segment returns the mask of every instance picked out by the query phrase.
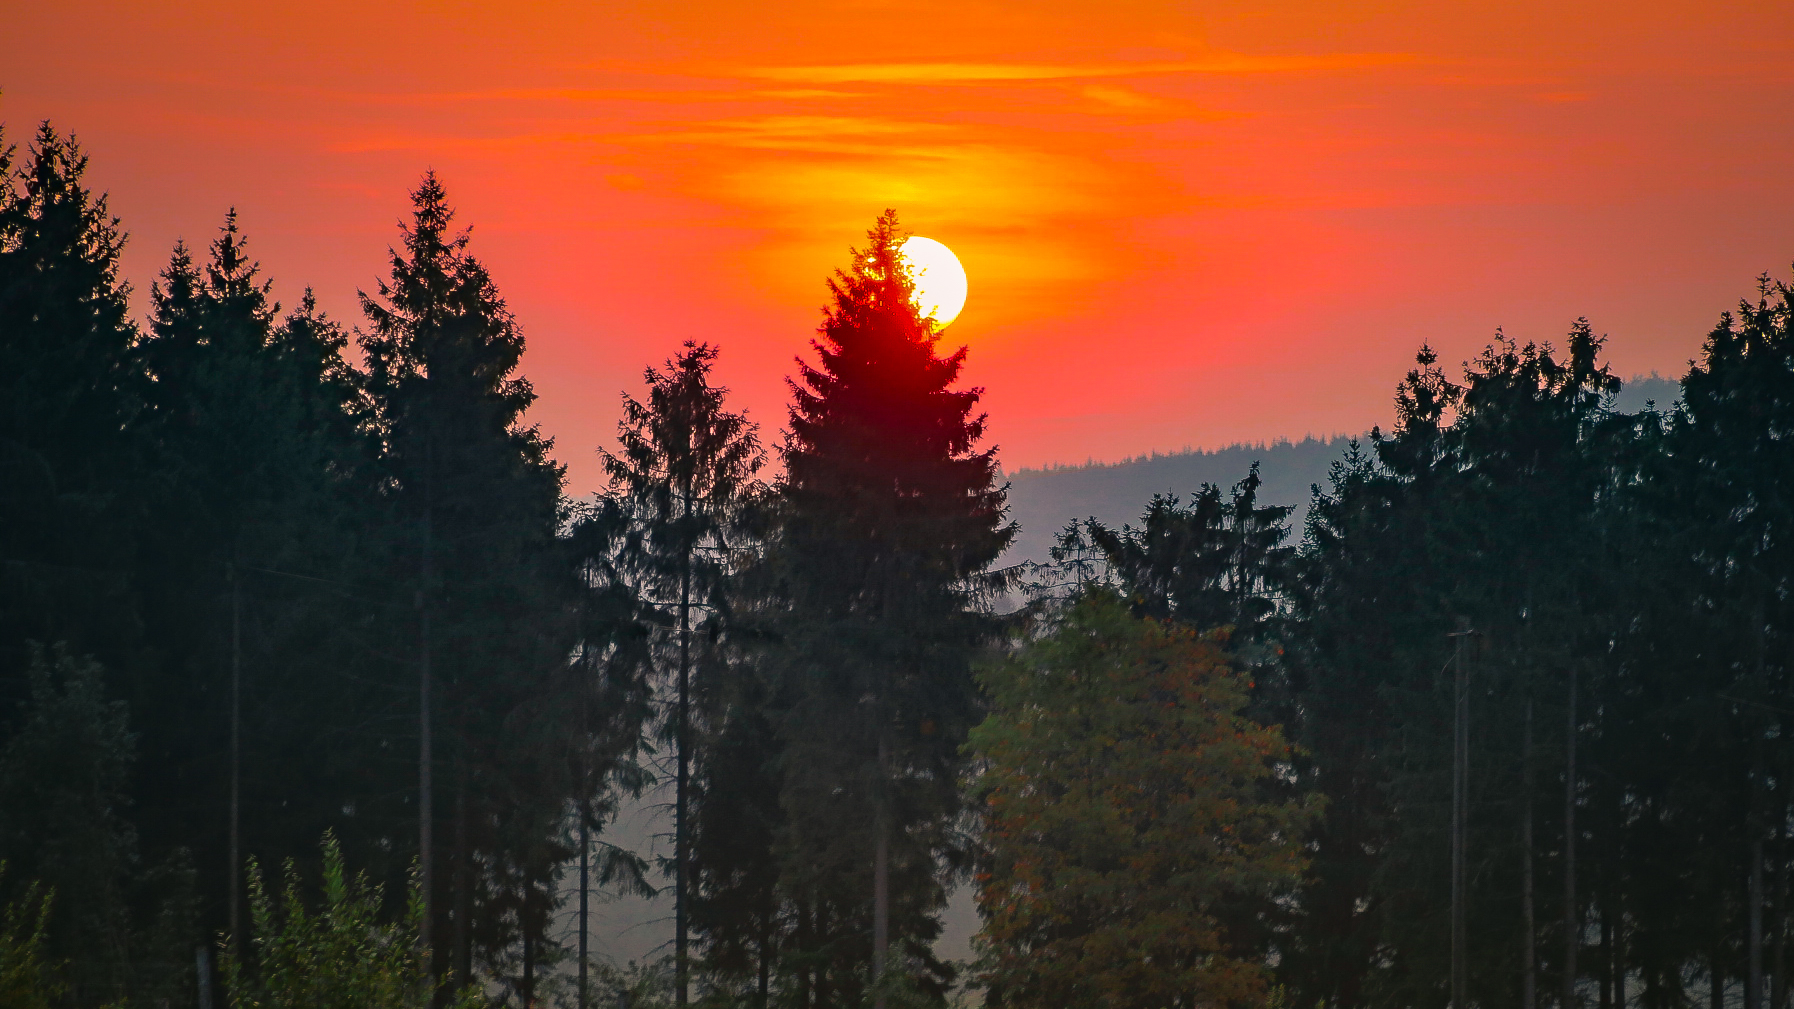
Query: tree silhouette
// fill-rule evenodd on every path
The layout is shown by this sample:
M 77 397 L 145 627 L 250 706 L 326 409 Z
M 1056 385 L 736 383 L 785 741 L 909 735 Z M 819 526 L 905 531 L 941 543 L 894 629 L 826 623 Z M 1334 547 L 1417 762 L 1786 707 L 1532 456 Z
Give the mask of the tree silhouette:
M 656 625 L 671 633 L 662 650 L 671 669 L 675 696 L 665 732 L 674 749 L 676 766 L 674 815 L 675 1003 L 683 1007 L 688 1000 L 688 932 L 691 900 L 690 799 L 694 747 L 692 718 L 694 610 L 699 632 L 718 630 L 730 552 L 743 521 L 743 505 L 754 493 L 753 478 L 764 459 L 753 427 L 743 415 L 723 409 L 726 391 L 709 383 L 716 350 L 708 345 L 688 342 L 683 352 L 667 362 L 665 370 L 646 369 L 647 403 L 625 396 L 617 453 L 603 452 L 612 492 L 627 519 L 616 561 L 648 603 Z
M 782 885 L 809 924 L 800 948 L 831 951 L 809 980 L 816 1006 L 852 999 L 862 983 L 851 971 L 857 951 L 870 953 L 872 983 L 883 977 L 893 928 L 901 953 L 935 979 L 942 976 L 925 944 L 939 930 L 931 915 L 942 899 L 937 861 L 954 847 L 946 828 L 958 809 L 959 747 L 978 707 L 968 662 L 993 625 L 975 609 L 981 577 L 1014 533 L 1005 523 L 993 449 L 979 449 L 985 419 L 973 412 L 982 390 L 954 390 L 967 351 L 940 356 L 933 322 L 916 314 L 896 214 L 887 210 L 829 284 L 831 296 L 814 347 L 817 363 L 800 362 L 783 453 L 786 472 L 778 487 L 778 524 L 768 548 L 776 573 L 785 647 L 777 690 L 788 832 Z M 871 949 L 859 944 L 861 922 L 871 925 Z

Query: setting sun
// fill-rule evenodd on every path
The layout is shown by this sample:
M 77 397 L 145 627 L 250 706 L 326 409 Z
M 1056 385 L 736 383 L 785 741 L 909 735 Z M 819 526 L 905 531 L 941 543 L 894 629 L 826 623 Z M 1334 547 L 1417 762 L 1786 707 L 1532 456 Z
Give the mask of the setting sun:
M 940 328 L 950 325 L 964 309 L 968 291 L 967 275 L 960 261 L 947 246 L 935 240 L 913 235 L 901 247 L 902 254 L 909 263 L 914 281 L 914 300 L 922 316 L 932 317 Z

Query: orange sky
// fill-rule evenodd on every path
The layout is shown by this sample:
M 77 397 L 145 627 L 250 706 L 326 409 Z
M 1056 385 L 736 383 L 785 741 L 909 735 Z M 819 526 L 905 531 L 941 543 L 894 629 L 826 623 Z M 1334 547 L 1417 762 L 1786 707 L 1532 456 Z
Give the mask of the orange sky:
M 784 377 L 813 329 L 826 275 L 884 206 L 961 254 L 972 296 L 948 338 L 972 347 L 968 380 L 986 386 L 993 434 L 1008 468 L 1367 427 L 1387 420 L 1391 389 L 1421 339 L 1460 361 L 1500 326 L 1519 338 L 1556 338 L 1582 313 L 1610 336 L 1618 371 L 1679 373 L 1719 311 L 1794 260 L 1794 3 L 1209 3 L 713 2 L 17 4 L 0 38 L 0 115 L 16 143 L 43 117 L 79 134 L 132 237 L 126 268 L 142 291 L 178 236 L 202 244 L 234 204 L 284 302 L 309 283 L 333 314 L 355 321 L 354 290 L 373 286 L 410 186 L 426 166 L 438 169 L 531 342 L 525 366 L 542 397 L 535 412 L 581 493 L 600 479 L 592 449 L 613 434 L 618 393 L 688 337 L 720 343 L 723 378 L 771 435 L 783 421 Z

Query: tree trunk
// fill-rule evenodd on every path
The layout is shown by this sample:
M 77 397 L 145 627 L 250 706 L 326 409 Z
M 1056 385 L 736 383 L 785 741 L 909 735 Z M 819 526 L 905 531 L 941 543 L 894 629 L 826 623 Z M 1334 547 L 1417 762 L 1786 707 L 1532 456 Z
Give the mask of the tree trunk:
M 472 982 L 472 970 L 471 900 L 473 880 L 472 862 L 467 830 L 469 811 L 466 759 L 463 753 L 456 761 L 454 900 L 455 931 L 454 936 L 454 969 L 458 985 Z
M 1762 944 L 1763 877 L 1763 845 L 1753 826 L 1753 834 L 1748 848 L 1750 861 L 1748 877 L 1748 934 L 1745 1009 L 1764 1009 L 1762 1002 L 1763 983 Z
M 1566 757 L 1564 815 L 1564 955 L 1562 986 L 1562 1009 L 1575 1009 L 1579 1004 L 1576 992 L 1577 968 L 1577 955 L 1581 942 L 1581 919 L 1578 912 L 1576 882 L 1576 828 L 1575 817 L 1577 790 L 1577 715 L 1578 671 L 1575 664 L 1570 664 L 1566 732 Z
M 684 555 L 681 573 L 679 612 L 680 634 L 676 738 L 677 754 L 677 771 L 675 813 L 675 1005 L 682 1008 L 688 1003 L 688 878 L 689 703 L 691 551 L 688 546 Z M 690 492 L 687 488 L 686 516 L 690 511 Z
M 1536 1009 L 1536 932 L 1534 890 L 1535 884 L 1534 871 L 1532 731 L 1533 705 L 1530 698 L 1525 702 L 1523 728 L 1522 857 L 1523 946 L 1522 951 L 1522 1009 Z
M 522 968 L 521 989 L 522 1009 L 534 1009 L 534 953 L 530 927 L 524 922 L 520 921 L 522 936 Z M 521 911 L 527 911 L 528 898 L 526 893 Z
M 1612 970 L 1614 977 L 1614 1009 L 1625 1009 L 1628 997 L 1627 981 L 1628 977 L 1626 946 L 1626 934 L 1624 926 L 1624 905 L 1622 896 L 1620 908 L 1615 917 L 1612 941 Z
M 240 956 L 242 951 L 240 935 L 241 878 L 244 868 L 242 861 L 240 838 L 241 821 L 240 808 L 241 786 L 241 651 L 240 628 L 241 593 L 236 568 L 234 562 L 226 569 L 231 588 L 231 671 L 229 836 L 228 841 L 228 934 L 232 951 Z
M 887 964 L 889 908 L 889 825 L 887 789 L 889 750 L 888 741 L 881 721 L 878 739 L 878 787 L 875 829 L 873 945 L 872 982 L 876 987 L 873 1003 L 874 1009 L 885 1009 L 886 1000 L 881 988 Z
M 1781 829 L 1781 843 L 1776 847 L 1778 857 L 1776 894 L 1774 906 L 1775 941 L 1771 970 L 1772 985 L 1771 992 L 1771 1009 L 1786 1009 L 1789 987 L 1786 976 L 1787 962 L 1787 938 L 1788 918 L 1787 907 L 1790 888 L 1789 867 L 1786 855 L 1787 830 Z M 1781 822 L 1786 823 L 1788 814 L 1784 812 Z
M 1451 878 L 1450 938 L 1451 952 L 1451 1009 L 1468 1009 L 1467 990 L 1467 880 L 1465 876 L 1467 816 L 1469 705 L 1468 675 L 1464 649 L 1471 632 L 1467 619 L 1460 617 L 1455 635 L 1454 673 L 1454 746 L 1450 866 Z
M 420 587 L 415 598 L 419 613 L 419 877 L 423 908 L 419 940 L 430 978 L 436 976 L 433 948 L 434 902 L 433 846 L 433 812 L 432 689 L 430 610 L 428 602 L 432 556 L 432 508 L 427 502 L 424 511 Z M 426 497 L 429 492 L 426 476 Z
M 1612 1009 L 1613 1005 L 1614 958 L 1613 935 L 1610 903 L 1604 900 L 1601 905 L 1601 926 L 1600 930 L 1601 958 L 1599 1000 L 1599 1009 Z
M 588 812 L 582 803 L 579 834 L 580 840 L 578 910 L 578 940 L 577 1009 L 590 1009 L 588 979 L 589 950 L 588 945 L 589 841 Z
M 799 1009 L 811 1009 L 813 1002 L 812 968 L 806 956 L 800 963 L 799 972 L 799 994 L 798 1003 Z M 801 951 L 807 951 L 811 948 L 810 933 L 811 914 L 808 904 L 800 901 L 797 908 L 797 927 L 796 932 L 797 948 Z
M 772 944 L 773 928 L 772 914 L 769 908 L 762 916 L 761 925 L 761 935 L 759 944 L 758 969 L 755 1009 L 767 1009 L 768 1005 L 771 962 L 773 954 Z

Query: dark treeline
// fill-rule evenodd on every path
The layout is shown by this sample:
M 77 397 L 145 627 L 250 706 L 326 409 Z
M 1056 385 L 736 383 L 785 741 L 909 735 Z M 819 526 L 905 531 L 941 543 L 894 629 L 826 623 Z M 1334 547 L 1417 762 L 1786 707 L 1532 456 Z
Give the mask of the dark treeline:
M 291 312 L 273 303 L 233 213 L 203 249 L 178 245 L 149 291 L 149 319 L 134 320 L 117 263 L 124 236 L 102 197 L 85 188 L 79 148 L 46 126 L 21 158 L 11 147 L 0 202 L 0 360 L 7 405 L 0 428 L 0 673 L 8 726 L 0 762 L 0 851 L 9 879 L 54 888 L 49 952 L 68 964 L 69 998 L 78 1004 L 193 996 L 198 951 L 215 935 L 248 930 L 244 864 L 315 863 L 325 829 L 399 901 L 421 844 L 428 910 L 423 927 L 439 971 L 528 991 L 535 965 L 553 961 L 546 932 L 580 820 L 600 823 L 633 773 L 651 688 L 640 615 L 598 571 L 608 544 L 578 530 L 547 441 L 522 419 L 534 395 L 517 371 L 524 340 L 433 177 L 422 181 L 387 277 L 361 298 L 366 320 L 354 331 L 320 313 L 309 292 Z
M 1604 340 L 1579 321 L 1560 348 L 1497 338 L 1454 379 L 1426 347 L 1397 391 L 1394 429 L 1353 445 L 1314 495 L 1300 549 L 1285 544 L 1284 510 L 1257 505 L 1255 472 L 1228 494 L 1208 485 L 1188 501 L 1156 497 L 1136 528 L 1074 523 L 1054 551 L 1061 582 L 1112 584 L 1141 613 L 1234 630 L 1230 650 L 1257 678 L 1252 711 L 1303 747 L 1290 782 L 1325 797 L 1303 884 L 1281 904 L 1250 900 L 1223 910 L 1234 940 L 1268 957 L 1295 1005 L 1446 1006 L 1452 999 L 1452 857 L 1457 646 L 1462 633 L 1468 721 L 1463 839 L 1465 1000 L 1485 1006 L 1788 1006 L 1794 843 L 1789 784 L 1794 506 L 1794 350 L 1790 288 L 1764 279 L 1759 294 L 1719 319 L 1673 402 L 1628 415 L 1612 409 L 1619 384 L 1599 358 Z
M 614 999 L 800 1009 L 938 1005 L 969 981 L 993 1004 L 1137 1007 L 1255 1004 L 1442 1007 L 1452 999 L 1454 793 L 1461 792 L 1466 1003 L 1539 1007 L 1789 1007 L 1794 656 L 1794 351 L 1789 288 L 1769 283 L 1714 328 L 1674 403 L 1625 414 L 1594 331 L 1578 322 L 1561 347 L 1497 339 L 1456 376 L 1425 348 L 1397 392 L 1395 425 L 1349 447 L 1294 535 L 1287 503 L 1260 502 L 1258 476 L 1149 502 L 1138 525 L 1074 524 L 1032 575 L 993 566 L 1014 536 L 978 399 L 913 303 L 895 215 L 885 214 L 837 275 L 778 442 L 770 446 L 710 379 L 717 348 L 691 342 L 626 399 L 605 495 L 575 502 L 529 413 L 523 334 L 432 174 L 413 192 L 410 218 L 354 324 L 275 304 L 234 212 L 203 247 L 176 246 L 137 319 L 118 259 L 125 238 L 73 142 L 45 126 L 25 148 L 0 151 L 0 861 L 0 983 L 13 984 L 31 909 L 48 906 L 41 942 L 51 1004 L 200 1004 L 213 983 L 308 960 L 267 943 L 269 879 L 337 880 L 334 900 L 383 951 L 356 977 L 441 977 L 437 1004 L 591 1005 Z M 663 963 L 631 976 L 589 953 L 597 886 L 665 894 L 675 934 Z M 609 843 L 610 820 L 660 776 L 672 797 L 670 855 L 658 866 Z M 971 882 L 987 919 L 978 965 L 944 963 L 933 949 L 951 886 Z M 1468 779 L 1453 790 L 1457 671 L 1468 680 Z M 993 606 L 1032 582 L 1032 603 L 1001 617 Z M 343 883 L 345 865 L 366 871 L 378 892 Z

